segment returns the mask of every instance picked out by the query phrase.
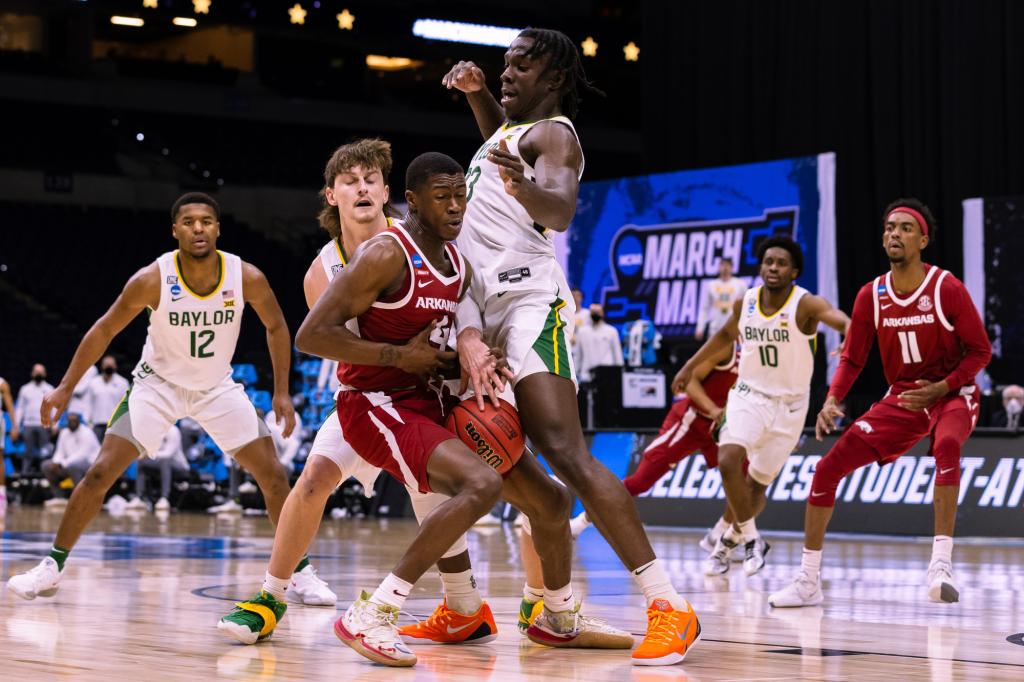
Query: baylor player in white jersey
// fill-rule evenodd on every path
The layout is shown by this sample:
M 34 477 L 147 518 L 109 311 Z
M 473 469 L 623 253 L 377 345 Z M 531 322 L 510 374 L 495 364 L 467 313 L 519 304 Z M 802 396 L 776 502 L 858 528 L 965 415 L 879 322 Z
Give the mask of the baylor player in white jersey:
M 442 80 L 443 85 L 465 92 L 485 142 L 467 171 L 468 203 L 458 244 L 475 271 L 470 291 L 458 308 L 458 350 L 463 373 L 469 376 L 478 395 L 491 392 L 482 375 L 490 360 L 489 345 L 503 348 L 512 373 L 516 401 L 526 434 L 563 482 L 581 498 L 588 515 L 636 579 L 648 606 L 648 637 L 631 653 L 634 665 L 666 665 L 680 662 L 699 637 L 700 627 L 691 605 L 673 588 L 665 567 L 656 559 L 630 496 L 619 479 L 589 453 L 579 420 L 574 370 L 567 342 L 574 327 L 575 307 L 563 272 L 556 261 L 550 231 L 566 232 L 573 217 L 585 158 L 570 119 L 575 115 L 581 91 L 595 89 L 588 83 L 574 42 L 559 31 L 533 28 L 522 31 L 506 50 L 500 102 L 487 90 L 483 72 L 472 62 L 459 62 Z M 544 611 L 526 631 L 557 632 L 571 626 L 571 587 L 544 586 Z M 564 541 L 568 521 L 555 514 L 542 528 L 531 518 L 533 539 L 538 545 Z M 526 584 L 520 618 L 527 619 L 541 596 L 540 586 Z
M 758 534 L 754 520 L 765 506 L 765 493 L 800 440 L 808 408 L 816 338 L 819 322 L 845 334 L 850 319 L 823 299 L 794 284 L 804 265 L 801 247 L 789 237 L 777 236 L 763 240 L 757 249 L 763 285 L 751 289 L 735 303 L 729 320 L 686 364 L 679 374 L 686 382 L 695 367 L 739 340 L 742 346 L 738 378 L 729 395 L 719 442 L 719 467 L 729 505 L 737 521 L 721 537 L 708 559 L 706 574 L 719 576 L 729 570 L 730 554 L 739 544 L 745 545 L 744 570 L 750 576 L 762 569 L 769 546 Z M 748 472 L 743 474 L 744 460 L 748 461 Z
M 235 256 L 215 250 L 219 229 L 219 208 L 211 196 L 190 192 L 179 198 L 171 209 L 172 233 L 180 248 L 135 273 L 115 302 L 84 336 L 59 386 L 44 398 L 40 411 L 44 425 L 52 425 L 66 408 L 73 389 L 86 369 L 100 359 L 113 337 L 145 309 L 149 311 L 149 329 L 142 357 L 133 374 L 133 384 L 112 416 L 99 455 L 82 482 L 76 486 L 61 521 L 50 555 L 32 570 L 9 579 L 8 588 L 20 597 L 52 596 L 57 590 L 67 556 L 84 530 L 99 511 L 106 491 L 138 456 L 153 456 L 172 423 L 186 416 L 194 418 L 224 451 L 252 474 L 262 490 L 272 522 L 276 521 L 289 488 L 286 473 L 278 461 L 267 429 L 239 384 L 231 381 L 231 365 L 244 304 L 249 302 L 265 325 L 274 374 L 273 408 L 288 435 L 296 425 L 288 389 L 291 343 L 284 317 L 263 273 Z M 314 578 L 312 567 L 303 565 L 297 578 L 305 583 Z

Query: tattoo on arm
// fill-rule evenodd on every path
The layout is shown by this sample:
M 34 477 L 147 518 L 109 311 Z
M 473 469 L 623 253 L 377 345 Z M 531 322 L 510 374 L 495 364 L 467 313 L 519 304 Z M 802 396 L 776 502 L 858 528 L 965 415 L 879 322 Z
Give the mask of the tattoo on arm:
M 379 361 L 382 366 L 391 366 L 398 360 L 398 350 L 394 346 L 386 345 L 381 350 L 379 356 Z

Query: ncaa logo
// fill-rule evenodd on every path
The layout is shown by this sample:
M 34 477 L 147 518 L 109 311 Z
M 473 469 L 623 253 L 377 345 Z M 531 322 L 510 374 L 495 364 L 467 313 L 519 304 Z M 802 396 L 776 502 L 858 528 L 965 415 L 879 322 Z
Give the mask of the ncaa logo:
M 931 299 L 928 295 L 922 295 L 918 300 L 917 305 L 918 309 L 923 312 L 927 312 L 932 310 L 933 306 Z
M 176 296 L 182 293 L 182 288 L 176 283 L 170 287 L 170 291 L 172 295 Z
M 643 264 L 644 257 L 642 244 L 638 238 L 632 235 L 626 235 L 617 243 L 615 257 L 619 272 L 625 276 L 634 276 L 639 272 Z
M 423 260 L 419 254 L 413 254 L 411 260 L 414 267 L 418 269 L 423 266 Z

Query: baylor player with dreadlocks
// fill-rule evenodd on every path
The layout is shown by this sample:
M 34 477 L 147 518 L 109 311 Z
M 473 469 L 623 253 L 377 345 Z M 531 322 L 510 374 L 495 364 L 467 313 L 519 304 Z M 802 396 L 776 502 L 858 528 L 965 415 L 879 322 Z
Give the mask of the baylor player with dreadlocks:
M 500 102 L 486 89 L 483 71 L 471 62 L 459 62 L 443 79 L 444 86 L 465 92 L 485 142 L 471 161 L 467 175 L 468 205 L 458 246 L 473 266 L 473 283 L 458 312 L 460 363 L 475 385 L 480 382 L 480 369 L 488 366 L 490 345 L 503 348 L 513 375 L 514 393 L 525 431 L 561 479 L 580 497 L 590 518 L 633 574 L 647 601 L 649 623 L 646 640 L 632 653 L 635 665 L 665 665 L 680 662 L 701 634 L 692 606 L 675 590 L 663 565 L 656 559 L 630 496 L 619 479 L 588 452 L 576 406 L 576 379 L 567 339 L 573 331 L 575 311 L 565 275 L 555 258 L 552 231 L 565 232 L 573 218 L 585 159 L 571 119 L 577 113 L 581 92 L 598 92 L 586 78 L 575 44 L 559 31 L 530 28 L 521 32 L 506 51 Z M 534 641 L 558 642 L 555 633 L 578 615 L 570 586 L 530 593 L 529 584 L 525 596 L 543 597 L 543 611 L 526 630 Z

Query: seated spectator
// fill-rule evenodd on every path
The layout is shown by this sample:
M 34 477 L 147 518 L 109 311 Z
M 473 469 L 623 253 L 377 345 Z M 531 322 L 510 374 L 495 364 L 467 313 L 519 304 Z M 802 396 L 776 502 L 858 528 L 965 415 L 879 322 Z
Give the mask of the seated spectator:
M 118 405 L 124 397 L 129 387 L 128 381 L 122 376 L 118 374 L 116 361 L 112 356 L 108 355 L 102 358 L 100 374 L 92 378 L 88 383 L 85 393 L 86 418 L 101 442 L 106 432 L 107 424 Z
M 1003 409 L 995 413 L 992 418 L 991 425 L 997 428 L 1006 428 L 1012 430 L 1018 429 L 1020 425 L 1020 417 L 1021 413 L 1024 408 L 1024 389 L 1019 385 L 1013 384 L 1005 387 L 1002 392 Z
M 100 444 L 92 430 L 82 426 L 80 416 L 76 413 L 70 413 L 67 419 L 67 425 L 59 434 L 53 457 L 43 463 L 42 470 L 51 485 L 55 497 L 45 503 L 47 507 L 60 507 L 66 505 L 72 486 L 80 481 L 99 454 Z M 66 484 L 69 478 L 73 485 Z
M 148 509 L 148 503 L 145 499 L 149 476 L 159 472 L 160 478 L 160 497 L 153 507 L 154 511 L 167 511 L 171 508 L 169 500 L 174 475 L 187 476 L 190 468 L 183 449 L 181 431 L 177 425 L 172 425 L 165 436 L 158 451 L 151 457 L 141 457 L 137 462 L 136 496 L 128 505 L 128 509 Z

